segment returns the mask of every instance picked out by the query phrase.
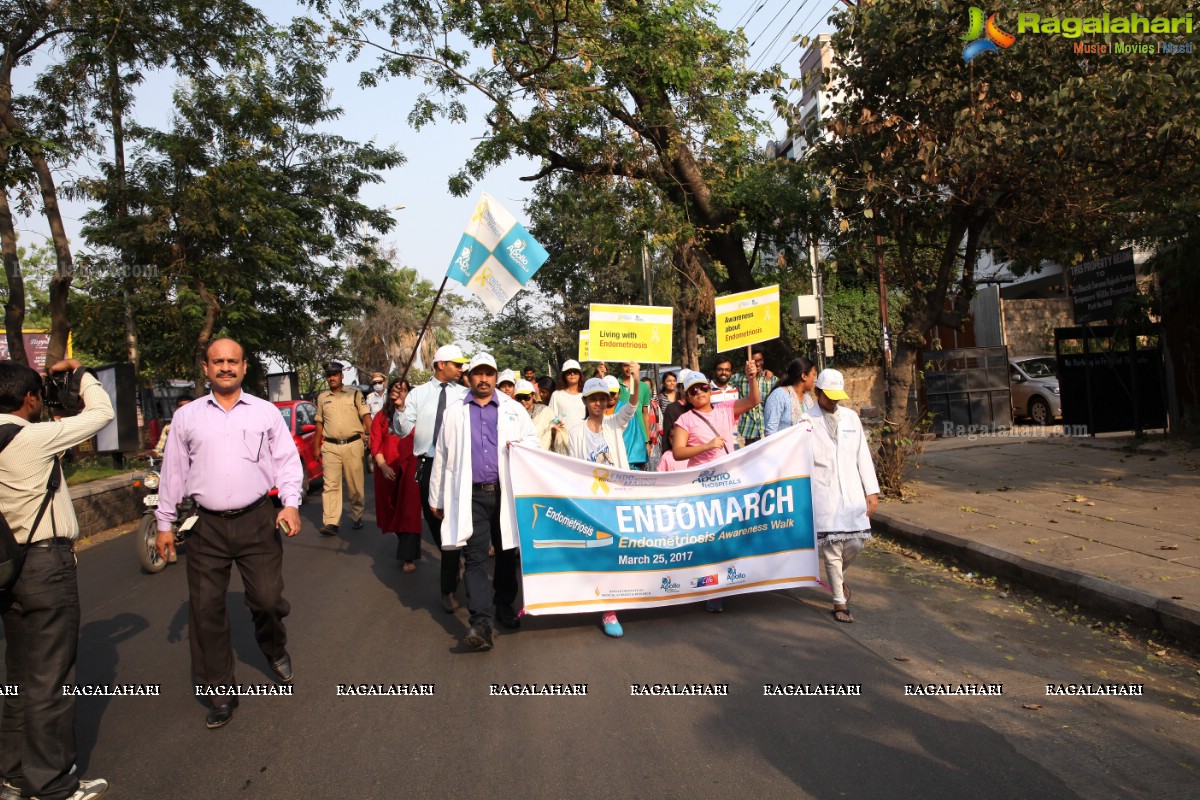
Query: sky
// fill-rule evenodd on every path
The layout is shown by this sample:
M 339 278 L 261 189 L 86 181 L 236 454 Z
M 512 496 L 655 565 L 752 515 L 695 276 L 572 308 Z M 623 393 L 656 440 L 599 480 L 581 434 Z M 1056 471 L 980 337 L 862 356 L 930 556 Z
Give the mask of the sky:
M 526 222 L 522 206 L 531 185 L 519 178 L 536 173 L 538 165 L 527 159 L 514 159 L 478 181 L 470 196 L 454 197 L 447 189 L 447 178 L 465 162 L 477 138 L 487 133 L 481 112 L 487 107 L 479 101 L 471 105 L 472 114 L 466 124 L 437 123 L 415 132 L 406 121 L 413 101 L 424 85 L 415 80 L 395 79 L 367 90 L 356 86 L 364 59 L 357 63 L 331 64 L 329 76 L 333 104 L 344 108 L 344 115 L 327 129 L 351 139 L 396 146 L 407 159 L 405 164 L 384 174 L 383 182 L 365 187 L 360 198 L 369 206 L 389 208 L 397 224 L 383 240 L 396 246 L 400 261 L 437 285 L 441 281 L 480 192 L 487 191 L 519 219 Z M 724 0 L 717 17 L 726 28 L 743 25 L 751 45 L 748 63 L 757 69 L 772 63 L 784 63 L 785 71 L 793 75 L 801 52 L 790 37 L 828 30 L 826 20 L 836 0 Z M 151 74 L 138 92 L 132 115 L 141 124 L 165 127 L 170 121 L 173 74 Z M 86 245 L 79 234 L 80 218 L 88 206 L 77 202 L 63 202 L 64 221 L 75 251 Z M 303 10 L 291 0 L 260 0 L 257 4 L 272 22 L 283 23 Z M 16 220 L 23 244 L 42 243 L 49 232 L 41 216 Z M 95 163 L 83 162 L 59 173 L 59 184 L 93 170 Z M 784 124 L 776 117 L 772 123 L 774 139 L 784 136 Z M 13 77 L 28 79 L 29 69 Z M 764 116 L 771 116 L 765 101 L 762 105 Z

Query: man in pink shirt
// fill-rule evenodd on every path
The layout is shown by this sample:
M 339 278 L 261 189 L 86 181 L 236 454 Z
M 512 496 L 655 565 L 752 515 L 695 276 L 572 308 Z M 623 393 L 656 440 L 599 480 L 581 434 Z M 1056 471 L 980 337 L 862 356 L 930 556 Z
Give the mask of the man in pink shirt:
M 247 364 L 242 346 L 229 338 L 210 342 L 205 355 L 205 370 L 213 392 L 178 410 L 173 418 L 171 447 L 166 450 L 159 493 L 157 548 L 163 559 L 174 556 L 172 525 L 176 517 L 176 505 L 187 494 L 193 496 L 201 512 L 189 538 L 187 564 L 191 658 L 197 691 L 211 701 L 206 726 L 217 729 L 229 722 L 238 703 L 226 600 L 231 562 L 238 565 L 259 644 L 279 682 L 291 683 L 292 669 L 283 621 L 291 608 L 283 596 L 281 532 L 294 537 L 300 526 L 298 507 L 301 495 L 302 467 L 299 454 L 277 408 L 270 402 L 245 394 L 241 388 Z M 284 508 L 276 513 L 267 494 L 276 486 Z

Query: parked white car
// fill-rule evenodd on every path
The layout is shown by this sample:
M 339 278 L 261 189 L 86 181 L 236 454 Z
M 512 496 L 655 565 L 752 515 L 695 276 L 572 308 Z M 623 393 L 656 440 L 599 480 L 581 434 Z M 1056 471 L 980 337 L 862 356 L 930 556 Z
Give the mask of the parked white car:
M 1051 424 L 1062 416 L 1060 389 L 1056 372 L 1057 362 L 1054 356 L 1023 356 L 1010 359 L 1010 390 L 1014 418 L 1027 417 L 1039 425 Z

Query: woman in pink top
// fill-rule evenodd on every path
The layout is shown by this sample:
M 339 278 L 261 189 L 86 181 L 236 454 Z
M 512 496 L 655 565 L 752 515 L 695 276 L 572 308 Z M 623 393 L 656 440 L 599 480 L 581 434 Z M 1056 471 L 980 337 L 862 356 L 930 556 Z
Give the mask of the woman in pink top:
M 713 461 L 734 449 L 738 416 L 758 405 L 761 399 L 756 364 L 748 360 L 745 374 L 749 380 L 750 394 L 733 402 L 726 401 L 715 406 L 711 404 L 711 385 L 703 373 L 691 372 L 683 384 L 691 410 L 679 416 L 671 432 L 673 457 L 690 468 Z M 723 599 L 707 599 L 705 609 L 716 614 L 724 610 Z
M 734 450 L 738 417 L 761 402 L 757 378 L 758 369 L 753 361 L 747 361 L 745 374 L 750 382 L 750 396 L 712 406 L 710 382 L 702 373 L 694 372 L 689 375 L 683 387 L 693 408 L 678 418 L 672 431 L 672 450 L 674 458 L 690 467 L 700 466 Z

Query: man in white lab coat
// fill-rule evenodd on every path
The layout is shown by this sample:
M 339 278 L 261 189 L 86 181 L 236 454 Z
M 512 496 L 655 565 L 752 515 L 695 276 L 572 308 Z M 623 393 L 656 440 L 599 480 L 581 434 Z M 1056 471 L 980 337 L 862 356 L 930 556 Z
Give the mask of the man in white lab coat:
M 502 527 L 509 527 L 509 519 L 501 514 L 500 492 L 509 467 L 504 448 L 518 441 L 539 448 L 539 440 L 529 413 L 516 401 L 496 390 L 497 367 L 490 353 L 476 354 L 467 368 L 471 391 L 464 399 L 446 406 L 440 437 L 435 444 L 428 502 L 432 513 L 443 520 L 441 529 L 443 549 L 463 549 L 465 562 L 464 574 L 470 626 L 462 642 L 475 649 L 488 650 L 493 646 L 492 599 L 489 595 L 487 570 L 489 545 L 496 551 L 494 578 L 496 620 L 507 629 L 520 628 L 520 621 L 513 606 L 518 592 L 518 549 L 503 550 Z
M 878 506 L 879 486 L 867 438 L 859 416 L 851 409 L 839 407 L 838 403 L 848 398 L 842 374 L 838 370 L 826 369 L 817 376 L 815 387 L 817 406 L 810 412 L 814 426 L 813 449 L 814 467 L 811 480 L 815 525 L 818 547 L 833 596 L 833 616 L 838 622 L 849 623 L 855 621 L 848 608 L 850 593 L 843 580 L 844 571 L 871 538 L 869 519 Z

